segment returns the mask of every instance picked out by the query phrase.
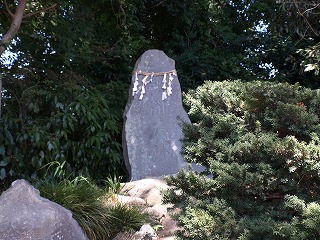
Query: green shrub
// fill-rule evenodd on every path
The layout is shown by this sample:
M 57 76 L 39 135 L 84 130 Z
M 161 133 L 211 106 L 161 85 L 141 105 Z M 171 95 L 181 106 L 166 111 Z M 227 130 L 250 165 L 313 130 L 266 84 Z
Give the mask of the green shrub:
M 181 172 L 167 180 L 174 188 L 165 193 L 165 201 L 173 203 L 183 210 L 174 217 L 183 228 L 177 235 L 182 239 L 317 239 L 320 235 L 319 209 L 320 179 L 320 111 L 320 91 L 307 89 L 295 85 L 256 81 L 248 83 L 239 81 L 226 81 L 222 82 L 208 82 L 187 94 L 185 98 L 192 124 L 185 126 L 185 136 L 182 154 L 187 162 L 201 164 L 207 169 L 201 174 L 193 172 Z
M 3 116 L 0 120 L 0 185 L 5 180 L 8 187 L 16 178 L 38 179 L 58 177 L 62 180 L 65 177 L 86 176 L 101 181 L 111 175 L 125 175 L 124 171 L 121 172 L 122 164 L 122 158 L 121 147 L 119 139 L 121 126 L 117 117 L 119 113 L 115 114 L 115 107 L 109 108 L 112 99 L 108 99 L 103 95 L 113 91 L 116 86 L 103 92 L 95 88 L 68 84 L 67 80 L 59 86 L 51 86 L 51 82 L 36 89 L 28 91 L 21 97 L 20 108 L 4 108 Z
M 149 218 L 148 214 L 143 213 L 141 209 L 133 206 L 129 206 L 117 203 L 112 198 L 108 193 L 100 188 L 96 185 L 84 178 L 79 177 L 72 181 L 65 180 L 58 183 L 43 183 L 37 186 L 40 191 L 41 196 L 57 203 L 70 210 L 77 221 L 90 240 L 109 240 L 116 236 L 116 234 L 122 231 L 135 230 L 139 229 Z M 106 204 L 107 201 L 113 204 Z

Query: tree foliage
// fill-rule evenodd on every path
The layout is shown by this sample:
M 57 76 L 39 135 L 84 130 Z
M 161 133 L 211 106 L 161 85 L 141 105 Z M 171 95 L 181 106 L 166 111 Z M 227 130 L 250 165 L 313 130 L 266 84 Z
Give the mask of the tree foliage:
M 282 22 L 282 26 L 278 25 L 278 31 L 288 32 L 291 31 L 296 33 L 303 38 L 319 36 L 320 34 L 320 29 L 318 23 L 318 15 L 320 11 L 320 5 L 318 2 L 310 0 L 303 1 L 293 0 L 279 0 L 281 8 L 285 14 L 281 14 L 282 20 L 278 16 L 278 20 Z
M 79 175 L 90 176 L 97 180 L 104 179 L 109 176 L 121 172 L 121 164 L 120 145 L 115 139 L 120 130 L 117 126 L 115 116 L 109 109 L 109 104 L 103 95 L 93 87 L 85 87 L 62 81 L 60 83 L 44 82 L 31 88 L 25 88 L 13 99 L 5 99 L 5 104 L 17 106 L 14 108 L 4 108 L 4 114 L 1 120 L 1 138 L 0 145 L 2 161 L 1 160 L 2 173 L 1 178 L 14 179 L 18 177 L 46 178 L 50 179 L 55 176 L 60 177 L 74 177 Z
M 32 175 L 48 163 L 58 160 L 59 166 L 65 162 L 74 175 L 83 172 L 91 172 L 85 168 L 99 169 L 108 173 L 118 169 L 121 161 L 121 116 L 126 102 L 131 72 L 137 58 L 147 49 L 156 48 L 163 50 L 176 61 L 180 81 L 184 90 L 196 87 L 208 79 L 220 81 L 226 79 L 241 79 L 250 81 L 254 77 L 261 80 L 272 79 L 279 81 L 301 84 L 315 88 L 319 86 L 318 77 L 318 39 L 315 15 L 318 11 L 318 5 L 297 5 L 303 16 L 294 14 L 295 1 L 288 5 L 289 1 L 236 1 L 180 0 L 169 1 L 155 0 L 100 0 L 92 2 L 84 1 L 64 0 L 52 1 L 27 0 L 20 28 L 12 41 L 5 44 L 6 50 L 0 57 L 1 66 L 0 85 L 1 93 L 0 110 L 1 122 L 0 143 L 1 179 L 10 175 L 17 177 Z M 0 2 L 0 36 L 3 43 L 6 34 L 12 25 L 18 1 L 6 0 Z M 48 149 L 49 134 L 54 134 L 55 140 L 61 145 L 53 150 Z M 74 147 L 81 156 L 75 161 L 76 153 L 64 152 Z M 104 167 L 100 166 L 100 161 L 108 164 Z M 113 149 L 112 154 L 105 149 Z M 98 173 L 98 178 L 106 174 Z M 106 120 L 109 126 L 103 125 Z M 301 32 L 307 33 L 302 37 Z M 93 158 L 84 157 L 89 155 Z
M 269 78 L 270 71 L 274 68 L 279 72 L 277 76 L 285 81 L 307 83 L 312 81 L 307 73 L 301 75 L 300 64 L 303 59 L 296 51 L 313 46 L 319 41 L 319 36 L 313 33 L 300 15 L 292 18 L 295 4 L 288 5 L 289 0 L 284 3 L 276 3 L 272 0 L 264 1 L 213 1 L 202 0 L 192 1 L 178 0 L 169 2 L 157 0 L 147 1 L 143 0 L 135 1 L 100 0 L 90 4 L 84 1 L 61 1 L 29 1 L 25 14 L 30 16 L 23 23 L 15 43 L 10 45 L 9 50 L 21 56 L 16 60 L 29 64 L 28 70 L 35 67 L 42 70 L 49 68 L 59 72 L 69 68 L 94 82 L 104 83 L 115 80 L 121 80 L 128 83 L 128 77 L 135 61 L 143 51 L 152 48 L 158 48 L 163 50 L 176 60 L 183 87 L 195 87 L 207 79 L 223 80 L 240 78 L 249 80 L 252 75 L 261 78 Z M 10 25 L 10 19 L 3 4 L 2 8 L 0 32 L 5 32 Z M 317 30 L 315 17 L 319 6 L 315 6 L 309 12 L 308 22 Z M 299 5 L 300 11 L 306 11 L 306 7 Z M 308 32 L 308 35 L 302 35 L 298 32 Z M 43 12 L 39 10 L 49 8 L 49 10 Z M 10 8 L 15 8 L 11 3 Z
M 308 74 L 309 80 L 313 78 L 317 81 L 319 73 L 319 44 L 320 30 L 318 22 L 318 17 L 320 13 L 320 4 L 315 1 L 300 1 L 296 0 L 284 1 L 280 0 L 280 14 L 275 16 L 275 21 L 271 22 L 271 29 L 280 34 L 291 38 L 296 43 L 293 48 L 296 52 L 296 54 L 291 54 L 289 58 L 286 59 L 286 62 L 290 62 L 295 68 L 300 65 L 302 71 L 309 73 L 314 73 L 313 77 Z
M 186 101 L 192 121 L 192 125 L 186 125 L 183 154 L 188 163 L 196 163 L 206 167 L 206 171 L 202 174 L 181 171 L 177 176 L 169 177 L 169 183 L 175 187 L 167 192 L 166 199 L 182 210 L 175 216 L 182 229 L 179 233 L 180 239 L 315 239 L 319 237 L 318 227 L 319 197 L 320 192 L 319 181 L 320 131 L 319 90 L 312 90 L 294 85 L 256 81 L 247 83 L 239 81 L 209 82 L 186 94 Z

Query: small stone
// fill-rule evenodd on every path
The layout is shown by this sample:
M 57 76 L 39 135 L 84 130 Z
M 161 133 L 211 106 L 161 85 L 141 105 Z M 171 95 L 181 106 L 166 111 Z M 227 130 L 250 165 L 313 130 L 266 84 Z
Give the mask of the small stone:
M 159 219 L 161 219 L 167 215 L 167 208 L 169 208 L 165 205 L 160 204 L 156 204 L 156 205 L 147 208 L 146 211 L 148 213 L 155 219 L 159 221 L 161 220 Z
M 133 235 L 133 240 L 159 240 L 159 238 L 156 233 L 155 230 L 148 224 L 144 224 L 140 229 L 140 230 Z
M 162 203 L 162 198 L 161 191 L 164 190 L 168 189 L 168 185 L 166 184 L 164 180 L 156 179 L 142 179 L 142 180 L 130 182 L 125 184 L 122 188 L 121 190 L 121 194 L 127 194 L 130 196 L 138 197 L 144 199 L 148 205 L 149 206 L 151 206 Z

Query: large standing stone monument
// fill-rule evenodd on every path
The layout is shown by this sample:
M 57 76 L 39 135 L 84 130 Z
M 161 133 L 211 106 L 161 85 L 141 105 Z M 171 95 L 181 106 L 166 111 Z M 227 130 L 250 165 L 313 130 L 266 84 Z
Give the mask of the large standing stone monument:
M 132 83 L 130 89 L 128 102 L 124 114 L 123 144 L 125 161 L 127 168 L 132 180 L 139 180 L 146 177 L 157 177 L 176 173 L 182 168 L 186 168 L 186 164 L 182 158 L 180 153 L 181 149 L 181 140 L 183 136 L 181 125 L 184 122 L 190 123 L 188 116 L 182 106 L 181 91 L 174 60 L 170 59 L 163 51 L 157 50 L 148 50 L 137 61 L 132 74 Z
M 39 191 L 24 180 L 18 180 L 13 182 L 11 187 L 0 195 L 0 240 L 55 240 L 59 239 L 64 240 L 87 240 L 87 238 L 78 224 L 72 217 L 72 213 L 68 210 L 59 205 L 39 196 Z

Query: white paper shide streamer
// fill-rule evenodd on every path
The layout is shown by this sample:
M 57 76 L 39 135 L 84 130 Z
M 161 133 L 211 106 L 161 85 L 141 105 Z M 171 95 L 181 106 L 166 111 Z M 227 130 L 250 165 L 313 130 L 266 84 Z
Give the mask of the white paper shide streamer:
M 172 93 L 172 83 L 174 79 L 174 76 L 177 76 L 176 70 L 172 70 L 172 71 L 157 73 L 150 73 L 139 71 L 138 71 L 134 73 L 135 79 L 133 86 L 132 93 L 133 96 L 137 95 L 140 91 L 140 94 L 139 99 L 142 100 L 146 91 L 146 87 L 148 83 L 152 82 L 154 76 L 163 76 L 162 81 L 162 99 L 163 101 L 167 99 Z M 140 83 L 139 79 L 139 75 L 144 75 Z M 151 78 L 148 80 L 149 76 Z

